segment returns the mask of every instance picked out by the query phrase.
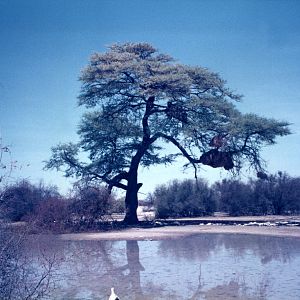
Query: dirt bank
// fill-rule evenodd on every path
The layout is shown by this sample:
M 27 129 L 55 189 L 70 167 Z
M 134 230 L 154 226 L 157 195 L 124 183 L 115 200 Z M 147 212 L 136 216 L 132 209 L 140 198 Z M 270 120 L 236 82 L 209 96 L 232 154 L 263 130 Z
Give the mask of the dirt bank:
M 60 237 L 65 240 L 158 240 L 172 238 L 177 238 L 191 235 L 204 233 L 249 234 L 261 235 L 276 236 L 300 238 L 300 227 L 271 227 L 263 226 L 256 227 L 232 225 L 187 225 L 185 226 L 168 226 L 156 228 L 129 228 L 121 230 L 114 230 L 105 232 L 83 233 L 62 234 Z

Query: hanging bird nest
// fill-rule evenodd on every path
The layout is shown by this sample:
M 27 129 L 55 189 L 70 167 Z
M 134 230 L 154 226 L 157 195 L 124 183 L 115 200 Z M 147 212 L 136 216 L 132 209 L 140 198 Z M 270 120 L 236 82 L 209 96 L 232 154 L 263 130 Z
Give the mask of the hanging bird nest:
M 218 149 L 212 149 L 207 152 L 203 153 L 200 158 L 200 162 L 205 165 L 208 165 L 214 168 L 223 167 L 224 167 L 225 170 L 229 170 L 233 168 L 235 166 L 234 165 L 231 153 L 222 151 L 218 151 Z

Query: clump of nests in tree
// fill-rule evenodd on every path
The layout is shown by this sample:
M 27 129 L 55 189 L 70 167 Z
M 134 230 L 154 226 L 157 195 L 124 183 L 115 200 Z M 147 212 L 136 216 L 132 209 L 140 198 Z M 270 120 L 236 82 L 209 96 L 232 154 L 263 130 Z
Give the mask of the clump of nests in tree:
M 202 154 L 200 158 L 200 162 L 205 165 L 208 165 L 214 168 L 222 167 L 226 170 L 231 170 L 234 166 L 234 165 L 231 152 L 225 151 L 221 151 L 218 149 L 224 145 L 224 139 L 223 137 L 218 135 L 218 136 L 213 137 L 209 145 L 214 148 Z

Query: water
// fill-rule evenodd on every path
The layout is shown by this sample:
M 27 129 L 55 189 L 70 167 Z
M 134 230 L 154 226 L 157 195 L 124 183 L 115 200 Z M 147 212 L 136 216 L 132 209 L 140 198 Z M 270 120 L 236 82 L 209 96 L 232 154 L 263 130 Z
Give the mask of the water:
M 45 256 L 55 256 L 55 289 L 51 291 L 50 299 L 108 299 L 111 287 L 114 287 L 121 300 L 148 299 L 210 299 L 217 300 L 240 299 L 244 300 L 261 299 L 300 299 L 300 239 L 290 238 L 227 234 L 203 234 L 184 238 L 154 241 L 64 241 L 52 236 L 44 236 L 30 244 L 28 250 L 33 255 L 42 249 Z

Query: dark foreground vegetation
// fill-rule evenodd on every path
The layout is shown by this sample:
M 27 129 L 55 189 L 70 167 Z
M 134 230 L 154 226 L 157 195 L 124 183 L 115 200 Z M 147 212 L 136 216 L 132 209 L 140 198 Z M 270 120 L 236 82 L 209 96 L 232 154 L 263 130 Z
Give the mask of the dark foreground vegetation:
M 55 255 L 46 256 L 43 249 L 39 249 L 35 254 L 29 253 L 25 249 L 30 236 L 28 233 L 28 227 L 21 227 L 15 228 L 0 220 L 0 300 L 29 300 L 40 299 L 48 296 L 50 290 L 52 290 L 54 286 L 54 280 L 55 266 L 57 262 Z

